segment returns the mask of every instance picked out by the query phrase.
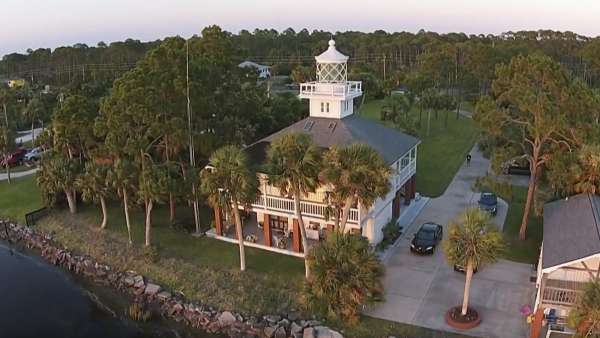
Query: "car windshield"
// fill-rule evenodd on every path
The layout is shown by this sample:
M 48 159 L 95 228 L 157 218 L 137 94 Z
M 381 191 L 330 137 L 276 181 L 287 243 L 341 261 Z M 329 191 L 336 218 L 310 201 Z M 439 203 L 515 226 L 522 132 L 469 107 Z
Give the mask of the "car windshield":
M 435 235 L 433 231 L 419 231 L 417 235 L 417 238 L 421 240 L 433 240 L 435 237 Z
M 483 193 L 481 196 L 480 203 L 490 205 L 490 204 L 494 204 L 498 201 L 496 201 L 496 196 L 495 194 L 487 193 Z

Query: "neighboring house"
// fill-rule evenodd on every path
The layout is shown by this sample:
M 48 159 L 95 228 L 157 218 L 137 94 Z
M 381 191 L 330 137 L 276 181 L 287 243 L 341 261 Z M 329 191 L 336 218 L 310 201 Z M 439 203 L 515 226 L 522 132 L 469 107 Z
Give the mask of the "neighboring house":
M 367 209 L 359 204 L 351 209 L 346 231 L 363 235 L 374 245 L 383 239 L 382 229 L 391 220 L 399 217 L 403 209 L 402 204 L 409 205 L 416 195 L 416 167 L 418 139 L 375 122 L 365 119 L 354 114 L 354 99 L 362 95 L 361 82 L 347 80 L 347 57 L 336 50 L 335 41 L 331 40 L 327 51 L 316 57 L 317 65 L 317 81 L 300 84 L 300 98 L 309 99 L 310 111 L 309 117 L 294 124 L 247 147 L 246 150 L 253 165 L 259 168 L 265 159 L 268 146 L 273 140 L 286 133 L 297 132 L 309 134 L 317 145 L 324 150 L 334 145 L 345 146 L 358 142 L 366 143 L 376 150 L 390 166 L 394 173 L 390 179 L 390 192 L 383 198 L 377 200 L 371 208 Z M 245 238 L 255 241 L 254 246 L 271 249 L 276 246 L 275 251 L 289 253 L 290 246 L 287 239 L 291 237 L 291 248 L 296 255 L 301 256 L 302 249 L 298 222 L 295 216 L 293 199 L 289 196 L 282 196 L 278 189 L 268 184 L 266 173 L 259 173 L 260 183 L 260 193 L 257 199 L 249 208 L 244 227 Z M 334 221 L 328 217 L 330 208 L 327 202 L 328 190 L 323 186 L 314 192 L 302 197 L 301 206 L 308 237 L 311 243 L 326 237 L 328 233 L 334 230 Z M 232 235 L 227 234 L 223 222 L 224 217 L 220 210 L 215 210 L 215 229 L 210 231 L 207 235 L 235 242 Z
M 24 79 L 9 79 L 7 83 L 10 88 L 19 88 L 24 86 L 26 82 L 25 81 Z
M 541 326 L 542 313 L 549 314 L 553 309 L 549 324 L 555 322 L 559 325 L 563 324 L 578 297 L 583 291 L 585 284 L 600 277 L 600 196 L 589 194 L 580 194 L 565 199 L 547 203 L 544 208 L 543 242 L 538 265 L 536 286 L 537 290 L 535 305 L 535 310 L 539 319 L 537 325 Z
M 237 65 L 241 68 L 252 68 L 256 70 L 258 74 L 258 77 L 262 79 L 267 79 L 271 77 L 271 67 L 269 66 L 263 65 L 250 61 L 245 61 Z

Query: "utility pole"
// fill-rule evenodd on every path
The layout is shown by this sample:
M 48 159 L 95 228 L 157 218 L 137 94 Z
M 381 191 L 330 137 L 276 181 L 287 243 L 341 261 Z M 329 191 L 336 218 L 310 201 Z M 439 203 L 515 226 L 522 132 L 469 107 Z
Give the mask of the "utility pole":
M 189 148 L 190 166 L 193 173 L 196 166 L 195 159 L 195 153 L 193 137 L 192 128 L 192 117 L 190 97 L 189 67 L 189 38 L 186 42 L 186 85 L 187 107 L 188 122 L 189 144 Z M 196 235 L 201 235 L 200 226 L 199 213 L 198 200 L 196 188 L 193 180 L 192 183 L 193 207 L 194 214 L 194 218 L 196 230 Z
M 386 81 L 386 59 L 387 55 L 385 53 L 383 56 L 383 80 Z

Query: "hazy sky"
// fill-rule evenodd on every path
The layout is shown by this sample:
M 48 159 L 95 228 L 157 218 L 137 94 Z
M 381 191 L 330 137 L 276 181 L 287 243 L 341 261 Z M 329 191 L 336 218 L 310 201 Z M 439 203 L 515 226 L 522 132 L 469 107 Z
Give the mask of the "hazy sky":
M 241 29 L 268 28 L 284 29 L 290 27 L 297 30 L 303 28 L 337 31 L 350 30 L 372 31 L 378 29 L 415 32 L 422 29 L 440 32 L 459 31 L 469 33 L 499 33 L 510 30 L 541 29 L 569 30 L 585 35 L 600 36 L 600 0 L 323 0 L 82 0 L 0 0 L 0 55 L 12 52 L 24 52 L 27 48 L 54 47 L 81 42 L 94 45 L 99 41 L 107 42 L 129 38 L 151 40 L 170 35 L 189 36 L 200 31 L 206 25 L 217 24 L 230 31 L 237 32 Z

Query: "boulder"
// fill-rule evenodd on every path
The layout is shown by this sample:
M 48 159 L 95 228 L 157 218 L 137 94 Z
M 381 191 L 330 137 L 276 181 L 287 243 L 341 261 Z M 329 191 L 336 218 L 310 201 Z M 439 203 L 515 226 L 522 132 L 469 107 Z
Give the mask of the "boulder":
M 232 325 L 236 322 L 236 318 L 235 317 L 231 312 L 227 311 L 224 312 L 220 314 L 218 318 L 218 322 L 221 327 L 227 327 Z
M 140 288 L 144 286 L 145 285 L 144 278 L 143 276 L 139 275 L 138 275 L 134 277 L 134 287 L 136 288 Z
M 161 288 L 160 286 L 156 284 L 148 283 L 145 288 L 145 289 L 144 293 L 148 295 L 152 296 L 156 295 L 160 290 L 161 292 Z
M 273 338 L 275 334 L 276 330 L 277 332 L 278 327 L 274 326 L 268 326 L 264 328 L 263 332 L 265 337 L 268 338 Z
M 265 318 L 264 319 L 271 324 L 275 324 L 279 322 L 281 320 L 281 316 L 277 315 L 267 315 L 263 317 Z
M 133 286 L 135 283 L 134 277 L 132 276 L 128 276 L 124 278 L 123 281 L 124 284 L 129 287 Z
M 292 322 L 290 327 L 290 331 L 291 335 L 295 335 L 299 333 L 302 333 L 303 329 L 302 327 L 294 322 Z
M 162 291 L 157 294 L 158 299 L 162 300 L 163 301 L 167 300 L 171 298 L 171 293 L 166 291 Z
M 277 338 L 286 338 L 287 336 L 286 331 L 284 327 L 279 326 L 275 332 L 274 337 Z
M 306 328 L 305 328 L 303 332 L 303 338 L 317 338 L 316 333 L 314 328 L 310 327 Z

